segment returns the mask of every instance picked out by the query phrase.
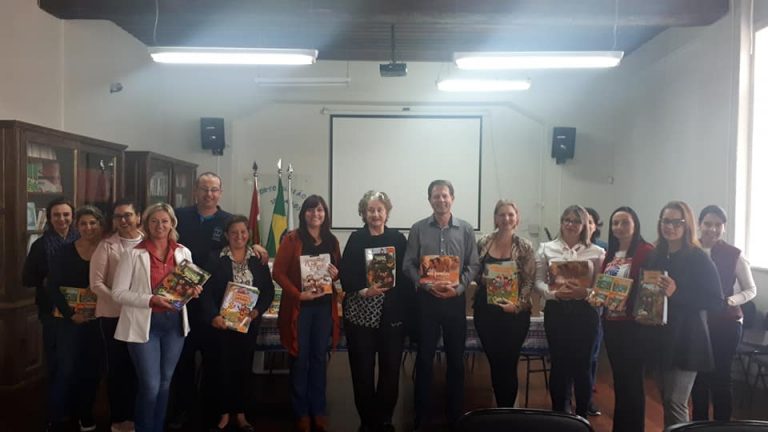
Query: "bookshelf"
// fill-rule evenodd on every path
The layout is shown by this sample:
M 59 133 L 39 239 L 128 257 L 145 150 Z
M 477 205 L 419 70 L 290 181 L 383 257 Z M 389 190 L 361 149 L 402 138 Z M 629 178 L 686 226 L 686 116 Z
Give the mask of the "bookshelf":
M 168 203 L 174 208 L 188 206 L 194 204 L 194 184 L 198 165 L 153 152 L 141 151 L 127 151 L 126 156 L 126 196 L 133 197 L 142 209 L 153 203 L 162 202 Z

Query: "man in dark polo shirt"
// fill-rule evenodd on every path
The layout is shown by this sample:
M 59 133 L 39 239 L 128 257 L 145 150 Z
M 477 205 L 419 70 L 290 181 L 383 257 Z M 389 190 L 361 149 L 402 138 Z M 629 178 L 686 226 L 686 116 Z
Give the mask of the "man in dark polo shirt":
M 419 313 L 415 392 L 415 411 L 414 428 L 418 430 L 428 415 L 430 406 L 433 362 L 438 340 L 442 331 L 447 362 L 447 396 L 446 412 L 449 422 L 454 423 L 463 412 L 464 372 L 464 354 L 466 334 L 466 302 L 464 292 L 479 270 L 478 254 L 473 229 L 468 223 L 453 216 L 451 210 L 454 197 L 453 185 L 448 180 L 435 180 L 428 186 L 428 198 L 433 211 L 432 215 L 415 223 L 410 231 L 402 269 L 417 287 L 417 300 Z M 420 284 L 420 258 L 428 255 L 457 256 L 459 261 L 459 280 L 457 284 L 442 280 L 432 284 Z
M 196 205 L 175 209 L 178 224 L 179 242 L 191 250 L 193 263 L 202 266 L 206 264 L 211 253 L 227 245 L 224 229 L 226 222 L 232 215 L 218 207 L 222 194 L 222 179 L 214 172 L 206 172 L 199 175 L 195 183 L 195 197 Z M 183 351 L 173 377 L 169 427 L 174 428 L 181 428 L 189 415 L 196 408 L 197 390 L 195 380 L 195 356 L 198 351 L 203 351 L 204 345 L 205 326 L 209 326 L 202 317 L 199 301 L 192 301 L 186 306 L 191 330 L 186 339 Z M 254 245 L 254 252 L 265 262 L 269 259 L 265 249 L 259 245 Z M 203 391 L 207 393 L 208 385 L 202 383 Z M 215 396 L 206 394 L 207 399 Z

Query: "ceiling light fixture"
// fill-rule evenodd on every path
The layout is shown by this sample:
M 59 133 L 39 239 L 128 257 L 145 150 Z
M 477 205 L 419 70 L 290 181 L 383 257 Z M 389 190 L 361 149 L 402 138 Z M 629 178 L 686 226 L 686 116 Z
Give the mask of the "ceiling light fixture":
M 494 79 L 446 79 L 437 82 L 437 87 L 440 91 L 453 92 L 488 92 L 517 91 L 528 90 L 531 84 L 531 80 L 516 80 Z
M 617 66 L 623 57 L 623 51 L 572 51 L 554 52 L 540 51 L 542 52 L 458 52 L 454 53 L 454 61 L 459 69 L 479 70 L 522 69 L 547 69 L 570 68 L 607 68 Z
M 177 64 L 205 64 L 228 65 L 308 65 L 316 62 L 318 51 L 311 49 L 273 49 L 251 48 L 226 48 L 194 47 L 150 47 L 149 52 L 155 62 Z
M 352 78 L 346 77 L 310 77 L 266 78 L 257 77 L 254 81 L 258 86 L 273 87 L 304 87 L 327 86 L 344 87 L 349 86 Z

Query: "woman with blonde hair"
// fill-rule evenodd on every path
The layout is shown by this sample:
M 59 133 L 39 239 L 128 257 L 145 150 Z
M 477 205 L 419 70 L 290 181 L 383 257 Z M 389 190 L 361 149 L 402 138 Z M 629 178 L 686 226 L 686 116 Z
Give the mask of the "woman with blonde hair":
M 482 270 L 477 279 L 478 288 L 474 302 L 474 323 L 491 368 L 491 378 L 497 405 L 499 407 L 514 407 L 518 388 L 517 365 L 521 349 L 530 325 L 530 312 L 531 308 L 530 295 L 534 283 L 536 269 L 535 252 L 530 241 L 518 236 L 515 231 L 520 222 L 519 210 L 513 202 L 508 200 L 498 200 L 494 210 L 494 232 L 483 236 L 477 244 Z M 497 303 L 488 303 L 488 287 L 496 282 L 493 268 L 509 268 L 514 274 L 511 288 L 516 289 L 517 301 L 512 302 L 504 300 Z
M 599 317 L 597 311 L 585 300 L 593 284 L 596 273 L 601 267 L 604 256 L 604 250 L 590 242 L 587 226 L 588 214 L 582 206 L 572 205 L 563 210 L 560 220 L 560 234 L 555 240 L 541 244 L 536 257 L 536 288 L 547 302 L 544 311 L 544 325 L 550 350 L 551 364 L 550 393 L 553 411 L 565 412 L 569 381 L 573 382 L 576 407 L 575 414 L 586 418 L 592 393 L 591 366 L 592 351 L 596 338 Z M 574 268 L 583 268 L 586 273 L 564 277 L 553 274 L 553 269 L 564 267 L 563 262 L 580 261 Z
M 667 324 L 660 329 L 660 370 L 658 384 L 661 392 L 665 427 L 689 421 L 688 401 L 698 371 L 708 371 L 713 369 L 714 363 L 707 322 L 707 311 L 721 311 L 724 303 L 718 274 L 714 264 L 700 246 L 696 235 L 696 221 L 689 206 L 681 201 L 671 201 L 662 208 L 657 225 L 658 238 L 655 250 L 650 253 L 643 269 L 667 272 L 660 279 L 658 283 L 668 298 L 668 313 Z
M 171 379 L 183 347 L 184 338 L 189 331 L 186 306 L 178 310 L 166 299 L 153 293 L 153 288 L 159 285 L 165 276 L 185 260 L 191 261 L 191 251 L 175 241 L 179 238 L 176 230 L 177 220 L 171 205 L 160 203 L 147 207 L 142 217 L 146 238 L 133 248 L 124 252 L 121 257 L 115 274 L 112 292 L 114 300 L 123 305 L 114 338 L 127 342 L 138 380 L 135 414 L 135 428 L 137 432 L 163 432 Z M 194 287 L 194 296 L 200 295 L 202 287 Z

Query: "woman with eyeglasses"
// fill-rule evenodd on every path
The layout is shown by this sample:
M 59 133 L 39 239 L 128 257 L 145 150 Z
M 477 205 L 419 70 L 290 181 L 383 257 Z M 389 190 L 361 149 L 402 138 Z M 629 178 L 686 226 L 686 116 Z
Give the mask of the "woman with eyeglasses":
M 611 214 L 608 237 L 608 248 L 601 272 L 613 276 L 632 279 L 634 283 L 623 309 L 604 309 L 603 322 L 605 345 L 613 374 L 615 401 L 613 420 L 613 432 L 644 432 L 645 408 L 644 373 L 650 361 L 649 352 L 656 352 L 654 342 L 657 338 L 657 328 L 644 326 L 635 322 L 632 312 L 636 297 L 641 268 L 654 246 L 644 240 L 640 231 L 640 221 L 635 211 L 629 207 L 620 207 Z
M 605 253 L 603 249 L 591 244 L 586 226 L 588 214 L 582 206 L 572 205 L 565 209 L 561 216 L 560 234 L 555 240 L 541 244 L 536 256 L 536 288 L 546 301 L 544 312 L 544 323 L 551 359 L 550 393 L 553 411 L 566 412 L 565 403 L 568 393 L 569 382 L 573 381 L 576 414 L 586 418 L 592 391 L 591 366 L 592 350 L 595 342 L 599 317 L 597 311 L 585 300 L 594 282 L 595 273 L 601 268 Z M 575 275 L 557 275 L 554 270 L 567 268 L 575 269 Z M 569 266 L 562 262 L 581 261 Z
M 134 202 L 129 200 L 119 200 L 113 205 L 112 214 L 113 226 L 116 232 L 100 242 L 91 259 L 89 275 L 91 289 L 97 295 L 96 316 L 99 320 L 102 338 L 106 349 L 107 383 L 112 430 L 120 431 L 133 429 L 133 408 L 136 390 L 136 378 L 125 341 L 116 340 L 114 336 L 122 306 L 112 298 L 112 288 L 118 263 L 123 252 L 131 249 L 143 240 L 143 235 L 139 228 L 141 217 Z
M 727 421 L 731 419 L 732 409 L 732 396 L 731 364 L 738 344 L 741 338 L 743 317 L 741 305 L 750 301 L 756 296 L 756 286 L 748 263 L 739 249 L 725 242 L 722 238 L 727 220 L 726 211 L 717 205 L 710 205 L 701 210 L 699 217 L 700 241 L 702 248 L 711 258 L 717 268 L 725 303 L 720 310 L 710 314 L 708 322 L 715 364 L 715 370 L 711 372 L 698 373 L 692 392 L 693 420 L 709 420 L 709 402 L 712 402 L 714 420 Z
M 643 268 L 667 272 L 658 282 L 668 299 L 668 323 L 660 328 L 660 370 L 658 384 L 661 392 L 665 427 L 689 421 L 688 402 L 697 372 L 713 370 L 714 362 L 707 323 L 707 312 L 718 312 L 722 310 L 723 298 L 718 274 L 714 264 L 701 248 L 697 238 L 695 219 L 689 206 L 681 201 L 671 201 L 662 208 L 657 226 L 658 238 L 655 250 L 650 253 Z
M 518 389 L 517 364 L 521 349 L 530 326 L 531 305 L 530 298 L 536 271 L 535 253 L 531 242 L 516 235 L 516 229 L 520 221 L 519 208 L 510 200 L 498 200 L 494 210 L 494 232 L 483 236 L 478 242 L 478 251 L 483 271 L 477 278 L 478 288 L 474 302 L 474 323 L 491 368 L 491 379 L 496 401 L 498 407 L 514 407 Z M 496 282 L 493 270 L 494 266 L 507 266 L 514 269 L 518 299 L 516 303 L 505 301 L 501 303 L 488 304 L 488 287 Z

